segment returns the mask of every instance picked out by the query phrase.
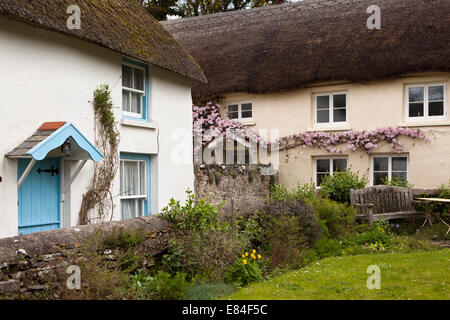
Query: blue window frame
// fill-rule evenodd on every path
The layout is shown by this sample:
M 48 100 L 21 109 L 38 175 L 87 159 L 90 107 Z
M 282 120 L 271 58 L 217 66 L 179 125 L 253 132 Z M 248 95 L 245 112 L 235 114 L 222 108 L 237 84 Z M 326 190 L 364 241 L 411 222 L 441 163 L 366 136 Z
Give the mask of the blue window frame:
M 148 121 L 149 97 L 149 69 L 147 64 L 132 60 L 127 58 L 123 58 L 122 67 L 122 117 L 126 119 Z
M 121 210 L 121 219 L 128 219 L 143 216 L 151 215 L 150 196 L 150 156 L 137 154 L 121 153 L 120 158 L 120 188 Z

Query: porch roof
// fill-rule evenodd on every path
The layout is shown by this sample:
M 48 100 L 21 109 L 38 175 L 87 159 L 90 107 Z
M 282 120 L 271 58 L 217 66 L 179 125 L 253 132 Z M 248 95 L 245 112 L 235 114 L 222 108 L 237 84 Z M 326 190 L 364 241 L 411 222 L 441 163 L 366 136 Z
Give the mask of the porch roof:
M 103 155 L 89 142 L 73 124 L 65 122 L 46 122 L 41 125 L 34 134 L 5 155 L 8 158 L 32 158 L 39 161 L 44 159 L 50 153 L 54 156 L 63 156 L 59 151 L 60 150 L 54 151 L 69 139 L 73 146 L 72 148 L 74 153 L 81 155 L 80 159 L 84 159 L 89 158 L 96 162 L 98 162 L 103 159 Z

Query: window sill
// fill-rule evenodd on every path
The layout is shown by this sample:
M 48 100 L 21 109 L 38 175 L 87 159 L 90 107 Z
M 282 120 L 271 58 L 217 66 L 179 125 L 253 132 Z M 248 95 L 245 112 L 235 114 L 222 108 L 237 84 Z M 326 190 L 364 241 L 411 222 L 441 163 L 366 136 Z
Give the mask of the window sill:
M 308 130 L 306 131 L 347 131 L 352 130 L 352 127 L 348 125 L 339 126 L 333 125 L 335 126 L 320 126 L 306 129 Z
M 120 120 L 120 124 L 123 126 L 137 127 L 140 128 L 151 129 L 153 130 L 158 128 L 160 126 L 154 121 L 150 120 L 146 121 L 139 120 L 123 119 L 123 118 Z
M 428 121 L 430 122 L 422 121 L 413 122 L 415 121 L 406 122 L 403 122 L 398 125 L 401 127 L 422 127 L 441 126 L 450 126 L 450 121 L 446 120 L 437 120 L 433 121 Z
M 254 120 L 246 120 L 240 119 L 236 119 L 234 120 L 244 125 L 248 126 L 252 126 L 256 125 L 256 121 Z

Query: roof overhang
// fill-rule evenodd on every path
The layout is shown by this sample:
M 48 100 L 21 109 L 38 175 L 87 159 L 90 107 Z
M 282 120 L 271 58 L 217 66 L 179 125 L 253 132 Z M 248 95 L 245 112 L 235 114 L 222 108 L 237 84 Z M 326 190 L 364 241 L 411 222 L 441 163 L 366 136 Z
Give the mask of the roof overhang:
M 98 162 L 102 160 L 103 156 L 83 134 L 71 123 L 59 122 L 52 122 L 48 123 L 45 123 L 29 138 L 6 155 L 7 158 L 31 158 L 37 161 L 42 160 L 48 156 L 59 157 L 66 156 L 57 149 L 69 140 L 73 146 L 73 156 L 70 156 L 70 159 L 77 160 L 93 160 L 94 162 Z

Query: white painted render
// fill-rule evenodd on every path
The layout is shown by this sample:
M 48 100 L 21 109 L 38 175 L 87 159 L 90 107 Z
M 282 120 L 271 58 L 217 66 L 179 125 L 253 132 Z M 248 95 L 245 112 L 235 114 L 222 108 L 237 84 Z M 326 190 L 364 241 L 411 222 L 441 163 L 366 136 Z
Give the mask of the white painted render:
M 14 236 L 18 233 L 17 180 L 17 159 L 7 159 L 4 155 L 33 134 L 43 122 L 56 121 L 65 121 L 73 123 L 87 139 L 94 143 L 94 115 L 91 103 L 94 91 L 100 84 L 110 84 L 116 119 L 121 120 L 122 87 L 121 89 L 122 55 L 86 42 L 52 32 L 34 28 L 5 18 L 0 18 L 0 178 L 0 237 Z M 120 151 L 134 153 L 151 155 L 151 202 L 152 214 L 156 213 L 173 197 L 181 200 L 185 199 L 185 190 L 189 188 L 193 189 L 194 179 L 192 160 L 192 146 L 183 149 L 185 155 L 183 165 L 172 162 L 172 150 L 178 141 L 172 141 L 172 134 L 180 130 L 187 133 L 187 139 L 191 139 L 192 130 L 191 93 L 190 82 L 182 76 L 155 66 L 150 66 L 150 84 L 149 123 L 136 127 L 131 123 L 118 125 L 121 134 Z M 93 171 L 93 162 L 89 161 L 75 180 L 66 196 L 65 213 L 63 217 L 63 226 L 73 226 L 77 224 L 82 197 L 91 182 Z M 115 178 L 113 191 L 115 208 L 114 220 L 120 219 L 119 174 Z M 65 174 L 69 174 L 68 163 L 71 171 L 76 168 L 77 162 L 66 162 Z

